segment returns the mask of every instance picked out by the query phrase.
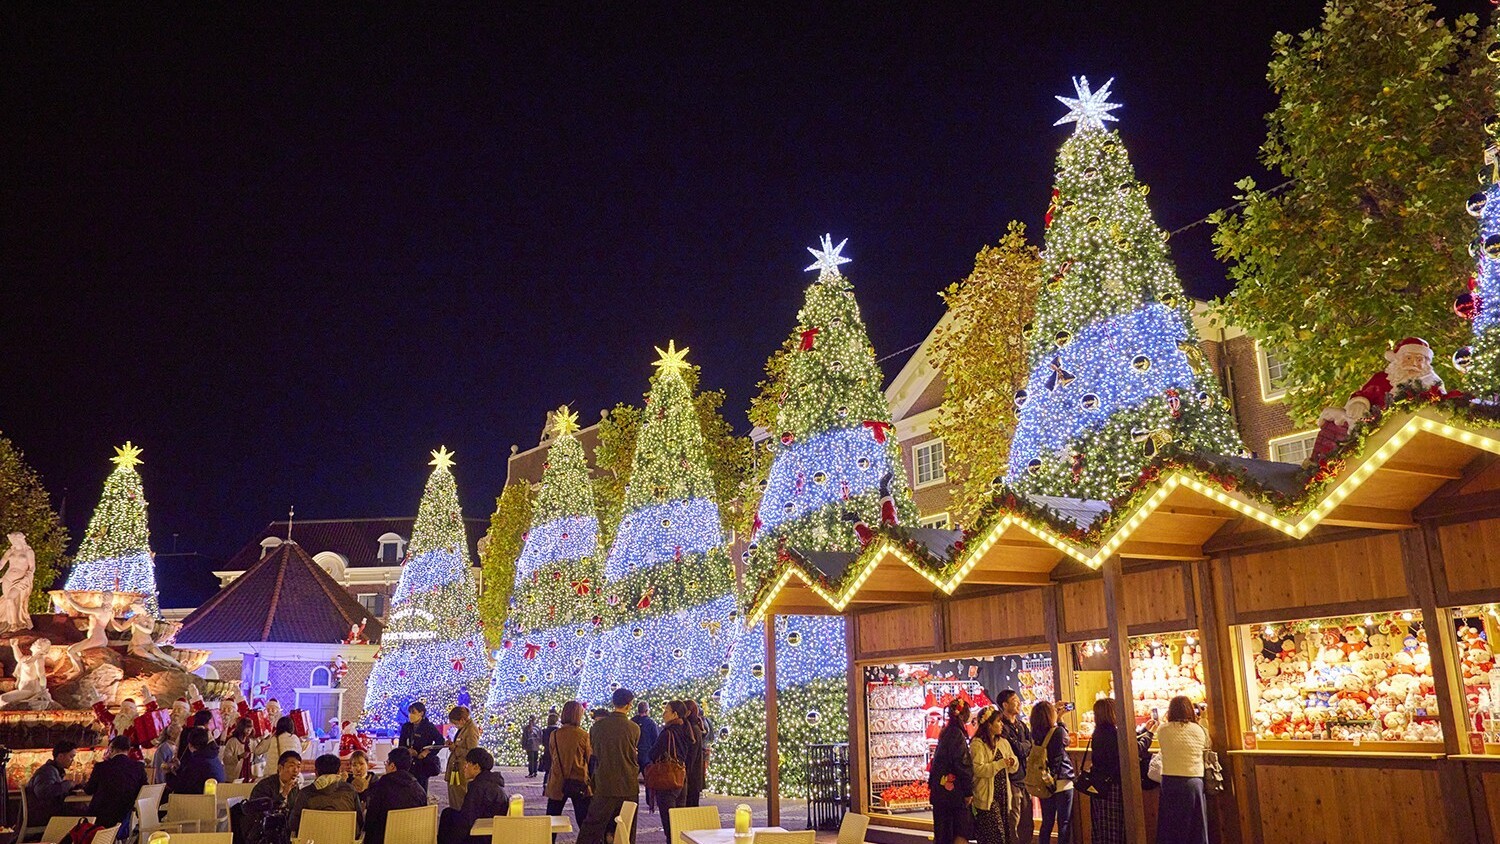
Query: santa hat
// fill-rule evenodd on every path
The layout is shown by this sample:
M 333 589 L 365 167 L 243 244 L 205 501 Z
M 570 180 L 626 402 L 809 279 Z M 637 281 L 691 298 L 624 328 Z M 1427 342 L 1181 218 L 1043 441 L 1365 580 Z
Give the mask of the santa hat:
M 1426 356 L 1430 359 L 1434 355 L 1430 346 L 1424 339 L 1416 337 L 1408 337 L 1397 342 L 1391 351 L 1392 355 L 1398 354 L 1404 349 L 1410 346 L 1416 346 L 1423 350 Z

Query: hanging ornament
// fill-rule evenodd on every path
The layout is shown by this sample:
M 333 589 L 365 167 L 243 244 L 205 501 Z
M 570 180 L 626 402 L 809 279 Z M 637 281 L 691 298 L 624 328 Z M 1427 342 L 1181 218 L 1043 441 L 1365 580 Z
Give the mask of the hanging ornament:
M 1141 373 L 1148 372 L 1151 367 L 1152 361 L 1146 354 L 1137 354 L 1132 361 L 1132 367 L 1136 372 Z
M 886 432 L 893 427 L 891 423 L 877 420 L 862 420 L 862 426 L 870 430 L 876 443 L 884 444 L 886 440 Z
M 683 648 L 678 647 L 673 650 L 672 655 L 674 659 L 681 660 L 685 657 L 686 653 Z
M 1035 324 L 1032 322 L 1028 322 L 1023 325 L 1022 332 L 1022 337 L 1028 340 L 1032 339 L 1035 332 Z
M 837 415 L 842 418 L 847 417 L 849 413 L 849 408 L 846 406 L 841 406 L 837 408 Z
M 1482 244 L 1483 251 L 1486 257 L 1493 259 L 1500 259 L 1500 233 L 1496 233 L 1485 237 Z
M 759 679 L 764 677 L 764 668 L 762 664 L 757 663 L 751 666 L 751 673 L 753 678 Z
M 843 367 L 843 361 L 839 359 L 832 359 L 829 364 L 830 368 L 834 371 L 841 371 Z
M 1480 311 L 1480 299 L 1475 293 L 1463 292 L 1456 297 L 1453 304 L 1453 311 L 1459 316 L 1467 320 L 1474 320 Z
M 1035 475 L 1039 473 L 1042 467 L 1042 461 L 1038 458 L 1034 458 L 1026 464 L 1028 473 Z
M 1091 228 L 1097 228 L 1102 222 L 1101 218 L 1097 215 L 1090 215 L 1086 221 L 1086 225 Z
M 1165 392 L 1165 396 L 1170 415 L 1174 418 L 1179 418 L 1181 414 L 1181 399 L 1178 391 L 1174 388 L 1168 388 Z
M 719 675 L 722 677 L 727 677 L 732 669 L 728 662 L 724 662 L 719 667 Z
M 1466 203 L 1466 209 L 1471 216 L 1480 217 L 1488 200 L 1487 192 L 1480 191 L 1473 194 L 1469 197 Z
M 814 327 L 801 332 L 800 351 L 811 351 L 814 347 L 816 337 L 821 329 Z
M 1051 194 L 1048 208 L 1044 216 L 1044 229 L 1049 228 L 1052 224 L 1055 212 L 1057 211 L 1060 194 L 1059 189 L 1054 188 Z
M 1092 180 L 1098 177 L 1099 171 L 1096 167 L 1089 167 L 1082 170 L 1082 175 L 1085 180 Z
M 1024 406 L 1029 395 L 1028 391 L 1023 388 L 1017 390 L 1014 395 L 1014 406 L 1019 409 Z
M 815 710 L 810 710 L 805 714 L 806 722 L 810 725 L 817 725 L 821 719 L 821 715 L 819 711 Z
M 1461 373 L 1465 373 L 1469 372 L 1472 366 L 1472 361 L 1473 349 L 1469 346 L 1465 346 L 1456 350 L 1451 357 L 1451 361 L 1454 367 Z
M 1059 330 L 1054 336 L 1054 342 L 1057 348 L 1061 348 L 1066 347 L 1071 340 L 1071 333 L 1066 330 Z
M 1132 438 L 1135 442 L 1142 443 L 1145 457 L 1149 459 L 1155 457 L 1162 447 L 1172 441 L 1172 434 L 1165 428 L 1158 428 L 1153 430 L 1139 429 L 1132 430 Z
M 789 645 L 796 646 L 801 644 L 804 638 L 799 630 L 791 630 L 787 636 L 787 641 Z
M 1486 117 L 1483 123 L 1483 128 L 1490 137 L 1495 139 L 1500 140 L 1500 115 L 1491 114 L 1490 116 Z
M 857 457 L 856 464 L 860 470 L 867 470 L 870 468 L 871 462 L 868 457 Z
M 847 480 L 841 480 L 840 484 L 841 500 L 849 500 L 851 492 L 850 486 Z
M 1214 400 L 1212 395 L 1206 391 L 1200 391 L 1196 396 L 1199 406 L 1206 409 L 1213 407 Z
M 1486 55 L 1489 61 L 1500 63 L 1500 41 L 1490 43 L 1486 50 Z
M 641 598 L 637 603 L 636 608 L 642 610 L 648 609 L 651 605 L 652 599 L 654 596 L 655 587 L 651 586 L 646 589 Z
M 541 652 L 542 646 L 538 644 L 529 642 L 524 646 L 523 657 L 528 660 L 536 660 Z
M 1164 305 L 1170 308 L 1176 308 L 1179 301 L 1178 295 L 1174 292 L 1169 291 L 1160 295 L 1160 302 Z
M 1195 343 L 1187 341 L 1179 341 L 1177 345 L 1178 349 L 1187 359 L 1190 369 L 1196 374 L 1202 375 L 1210 372 L 1209 362 L 1202 348 Z
M 1083 454 L 1075 450 L 1070 450 L 1069 455 L 1071 477 L 1075 483 L 1081 480 L 1081 477 L 1085 467 L 1085 459 Z
M 1046 386 L 1049 391 L 1054 391 L 1069 384 L 1076 379 L 1075 375 L 1063 368 L 1060 361 L 1060 357 L 1055 356 L 1050 365 L 1051 373 L 1046 380 Z
M 815 484 L 821 485 L 827 483 L 828 476 L 826 472 L 818 471 L 813 474 L 813 480 Z
M 632 629 L 632 633 L 633 637 L 638 639 L 643 638 L 644 631 L 641 627 L 637 626 Z
M 1093 393 L 1085 393 L 1080 400 L 1080 404 L 1083 409 L 1091 411 L 1097 409 L 1100 403 L 1099 396 Z
M 672 523 L 671 519 L 667 517 L 661 518 L 661 527 L 665 528 L 669 528 Z
M 795 438 L 792 432 L 786 431 L 780 435 L 780 440 L 783 445 L 789 445 L 793 442 Z
M 526 684 L 529 682 L 529 678 L 527 674 L 522 673 L 518 675 L 517 679 L 519 684 Z

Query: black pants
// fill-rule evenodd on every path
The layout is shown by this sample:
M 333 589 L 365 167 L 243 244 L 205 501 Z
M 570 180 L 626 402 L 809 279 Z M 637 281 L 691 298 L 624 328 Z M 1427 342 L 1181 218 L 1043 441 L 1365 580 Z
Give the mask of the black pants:
M 621 797 L 594 795 L 591 800 L 586 818 L 581 822 L 577 844 L 605 844 L 607 832 L 612 828 L 625 801 L 639 802 L 639 794 L 628 797 Z M 631 826 L 630 844 L 635 844 L 638 823 Z M 618 841 L 614 844 L 625 844 Z
M 532 777 L 536 776 L 538 769 L 539 755 L 537 749 L 530 749 L 526 751 L 527 757 L 528 773 L 528 777 Z
M 547 805 L 546 814 L 550 816 L 561 816 L 568 800 L 572 800 L 575 820 L 580 830 L 590 810 L 592 797 L 570 798 L 565 797 L 561 799 L 547 799 Z
M 428 784 L 432 774 L 426 775 L 414 775 L 415 778 L 424 792 L 424 793 L 428 793 Z
M 670 825 L 670 812 L 672 808 L 684 807 L 687 792 L 684 788 L 674 790 L 655 790 L 655 798 L 662 821 L 663 828 L 668 844 L 673 840 Z
M 450 808 L 444 808 L 440 816 L 437 837 L 437 844 L 467 844 L 471 840 L 476 841 L 481 840 L 470 835 L 470 827 L 465 824 L 461 813 L 458 809 Z

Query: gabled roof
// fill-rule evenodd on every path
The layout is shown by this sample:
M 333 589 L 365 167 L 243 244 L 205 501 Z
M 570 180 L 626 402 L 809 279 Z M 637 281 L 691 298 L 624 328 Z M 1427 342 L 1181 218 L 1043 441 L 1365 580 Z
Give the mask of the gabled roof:
M 1101 511 L 1097 502 L 1029 498 L 1003 493 L 977 518 L 975 528 L 955 541 L 903 528 L 885 528 L 858 556 L 833 572 L 806 560 L 793 549 L 760 583 L 746 584 L 753 596 L 746 621 L 760 621 L 766 613 L 825 614 L 842 612 L 851 604 L 925 603 L 964 584 L 1025 586 L 1048 583 L 1059 564 L 1099 568 L 1109 556 L 1148 560 L 1197 560 L 1210 555 L 1212 545 L 1259 528 L 1300 540 L 1320 525 L 1395 531 L 1414 527 L 1412 512 L 1450 483 L 1458 482 L 1480 454 L 1500 455 L 1500 423 L 1491 409 L 1445 399 L 1434 403 L 1412 402 L 1350 432 L 1347 442 L 1319 464 L 1303 466 L 1203 455 L 1157 457 L 1126 496 Z M 1080 518 L 1095 510 L 1100 514 L 1090 525 L 1080 525 Z
M 344 640 L 352 626 L 368 618 L 368 612 L 295 542 L 287 540 L 185 618 L 175 640 L 178 644 L 242 642 L 333 644 Z M 382 631 L 379 621 L 368 619 L 365 634 L 373 643 Z
M 386 534 L 394 534 L 407 541 L 411 539 L 415 517 L 394 518 L 333 519 L 321 520 L 294 520 L 291 529 L 292 537 L 311 557 L 326 552 L 336 553 L 344 559 L 344 565 L 351 568 L 385 567 L 393 565 L 379 559 L 379 539 Z M 222 571 L 245 571 L 261 559 L 264 552 L 263 541 L 267 539 L 285 539 L 289 528 L 285 520 L 271 522 L 225 564 Z M 484 519 L 464 519 L 471 559 L 477 561 L 477 542 L 488 530 L 488 521 Z

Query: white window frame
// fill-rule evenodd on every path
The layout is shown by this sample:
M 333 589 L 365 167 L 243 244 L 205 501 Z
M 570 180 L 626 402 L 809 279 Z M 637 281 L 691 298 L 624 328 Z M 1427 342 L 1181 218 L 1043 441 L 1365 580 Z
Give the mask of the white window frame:
M 914 489 L 919 489 L 946 483 L 946 447 L 942 438 L 935 438 L 913 445 L 912 450 L 912 476 L 915 482 Z M 920 465 L 923 452 L 930 452 L 935 449 L 939 449 L 941 454 L 941 464 L 936 474 L 931 478 L 925 481 L 921 481 Z
M 1304 462 L 1311 453 L 1313 445 L 1319 432 L 1316 428 L 1282 436 L 1268 439 L 1268 459 L 1277 462 L 1293 462 L 1287 460 L 1283 460 L 1278 452 L 1278 447 L 1306 440 L 1308 441 L 1307 450 L 1302 460 L 1296 461 L 1297 465 Z
M 378 538 L 377 558 L 382 564 L 391 565 L 398 565 L 404 556 L 407 541 L 397 534 L 389 532 Z M 394 563 L 390 563 L 386 560 L 384 552 L 387 545 L 394 545 L 396 552 L 396 559 Z
M 1256 359 L 1262 399 L 1268 404 L 1282 400 L 1287 392 L 1285 386 L 1278 387 L 1273 385 L 1270 371 L 1271 364 L 1269 360 L 1270 355 L 1276 354 L 1274 349 L 1267 349 L 1258 339 L 1255 344 Z M 1283 379 L 1285 378 L 1285 362 L 1282 361 Z
M 345 688 L 339 687 L 311 687 L 294 689 L 294 706 L 299 709 L 303 709 L 301 697 L 305 694 L 312 695 L 333 695 L 337 696 L 336 715 L 341 724 L 345 719 L 343 705 Z M 326 723 L 321 725 L 317 724 L 312 725 L 315 733 L 321 730 L 327 731 Z
M 920 517 L 918 523 L 919 527 L 927 528 L 952 529 L 952 522 L 950 514 L 946 511 Z
M 319 665 L 314 667 L 310 672 L 308 683 L 308 688 L 313 689 L 334 689 L 331 669 L 326 666 Z M 321 671 L 325 682 L 320 684 L 318 681 L 319 675 Z
M 371 613 L 372 617 L 383 618 L 386 610 L 388 599 L 384 592 L 360 592 L 355 594 L 356 601 L 368 612 Z M 380 597 L 379 603 L 381 611 L 377 612 L 365 605 L 362 599 L 366 597 Z

